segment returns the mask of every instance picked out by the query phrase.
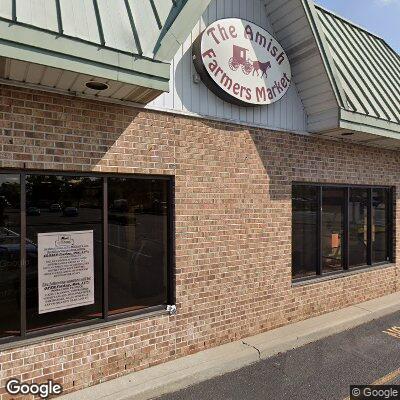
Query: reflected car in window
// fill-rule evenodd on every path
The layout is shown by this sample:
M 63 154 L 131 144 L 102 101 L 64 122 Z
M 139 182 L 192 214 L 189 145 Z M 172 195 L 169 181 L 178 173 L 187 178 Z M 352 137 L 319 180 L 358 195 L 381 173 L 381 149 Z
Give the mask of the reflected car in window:
M 41 214 L 41 210 L 39 208 L 35 207 L 28 207 L 27 211 L 27 215 L 30 216 L 40 216 Z
M 62 210 L 62 208 L 60 204 L 54 203 L 56 204 L 51 204 L 49 208 L 49 211 L 52 212 L 61 212 Z
M 2 227 L 0 231 L 0 297 L 3 303 L 6 298 L 11 302 L 17 301 L 19 304 L 19 288 L 15 284 L 15 275 L 19 274 L 20 266 L 20 260 L 21 244 L 20 234 L 8 228 Z M 37 257 L 37 245 L 27 239 L 25 244 L 26 250 L 26 267 L 27 274 L 26 276 L 27 282 L 36 282 L 37 278 L 37 274 L 36 270 L 31 268 L 36 263 Z M 28 297 L 29 299 L 29 293 L 27 293 Z
M 66 207 L 63 211 L 63 215 L 66 217 L 77 217 L 79 215 L 78 210 L 76 207 Z
M 14 266 L 18 268 L 20 267 L 20 263 L 19 259 L 20 255 L 20 234 L 4 227 L 0 229 L 0 267 L 7 267 Z M 37 245 L 28 239 L 26 239 L 26 245 L 27 268 L 32 260 L 37 258 Z M 16 260 L 16 264 L 13 263 L 9 260 Z

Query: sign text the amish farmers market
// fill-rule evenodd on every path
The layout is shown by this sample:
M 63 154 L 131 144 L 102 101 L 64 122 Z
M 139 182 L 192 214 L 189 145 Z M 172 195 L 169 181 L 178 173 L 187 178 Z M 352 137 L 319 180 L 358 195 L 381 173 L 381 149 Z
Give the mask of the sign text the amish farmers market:
M 291 82 L 291 70 L 288 58 L 284 50 L 272 35 L 262 28 L 250 22 L 235 18 L 217 20 L 204 30 L 193 46 L 193 58 L 196 69 L 205 84 L 217 95 L 225 100 L 238 105 L 266 105 L 276 102 L 286 94 Z

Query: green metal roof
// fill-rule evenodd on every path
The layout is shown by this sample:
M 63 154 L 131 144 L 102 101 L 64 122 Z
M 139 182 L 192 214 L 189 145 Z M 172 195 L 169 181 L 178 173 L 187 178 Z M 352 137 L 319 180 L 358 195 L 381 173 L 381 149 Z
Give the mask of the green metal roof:
M 179 13 L 190 3 L 197 3 L 195 7 L 201 10 L 200 14 L 192 11 L 198 19 L 202 11 L 202 1 L 174 0 L 0 0 L 0 18 L 16 23 L 38 28 L 59 34 L 63 36 L 77 39 L 123 52 L 137 55 L 161 61 L 169 62 L 175 53 L 160 57 L 160 51 Z M 184 33 L 189 34 L 193 25 L 189 21 L 185 28 L 190 28 Z
M 159 91 L 169 91 L 170 62 L 211 0 L 0 0 L 0 56 L 90 75 L 153 89 Z
M 295 84 L 307 115 L 307 130 L 312 133 L 341 140 L 380 147 L 400 150 L 400 57 L 384 40 L 349 21 L 315 4 L 314 0 L 266 0 L 266 11 L 277 38 L 285 49 L 290 60 Z
M 342 91 L 340 102 L 345 111 L 344 116 L 353 114 L 367 117 L 363 123 L 369 122 L 379 127 L 391 127 L 391 130 L 400 131 L 400 80 L 400 57 L 383 39 L 321 7 L 316 5 L 317 12 L 327 46 L 329 52 L 334 64 Z

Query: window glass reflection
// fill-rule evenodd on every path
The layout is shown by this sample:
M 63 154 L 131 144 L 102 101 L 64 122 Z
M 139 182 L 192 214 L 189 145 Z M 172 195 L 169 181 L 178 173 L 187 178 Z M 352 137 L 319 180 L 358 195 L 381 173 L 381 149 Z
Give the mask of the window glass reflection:
M 20 180 L 19 175 L 0 174 L 0 336 L 3 337 L 7 336 L 18 335 L 20 330 L 20 245 L 21 241 L 20 232 Z M 29 243 L 26 247 L 30 249 Z
M 386 189 L 374 189 L 372 196 L 372 260 L 374 263 L 386 261 L 388 260 L 388 236 L 387 232 L 388 230 L 387 217 L 388 209 L 389 191 Z
M 102 317 L 102 210 L 103 204 L 102 195 L 103 191 L 102 178 L 75 176 L 37 175 L 28 175 L 26 179 L 27 238 L 32 247 L 30 251 L 27 247 L 27 330 L 33 330 Z M 37 251 L 38 233 L 82 231 L 94 230 L 94 270 L 95 304 L 41 314 L 38 313 L 38 276 Z
M 342 269 L 343 239 L 343 227 L 344 205 L 344 188 L 326 187 L 328 188 L 323 188 L 322 195 L 322 268 L 323 272 L 332 272 Z
M 318 207 L 317 196 L 317 187 L 313 186 L 297 185 L 293 186 L 292 197 L 292 258 L 293 266 L 292 273 L 295 278 L 311 276 L 316 274 L 317 266 L 317 211 Z
M 125 312 L 167 303 L 167 182 L 162 180 L 142 179 L 108 178 L 109 257 L 109 309 L 111 314 Z
M 368 222 L 368 189 L 352 188 L 350 190 L 349 217 L 349 267 L 361 266 L 367 264 L 367 242 L 368 228 L 367 230 Z

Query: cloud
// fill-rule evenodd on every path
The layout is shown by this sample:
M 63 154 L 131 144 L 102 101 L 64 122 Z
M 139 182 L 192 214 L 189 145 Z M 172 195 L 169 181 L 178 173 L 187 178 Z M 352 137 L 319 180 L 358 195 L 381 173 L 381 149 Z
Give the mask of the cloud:
M 376 3 L 383 6 L 394 5 L 400 5 L 400 0 L 375 0 L 375 4 Z

